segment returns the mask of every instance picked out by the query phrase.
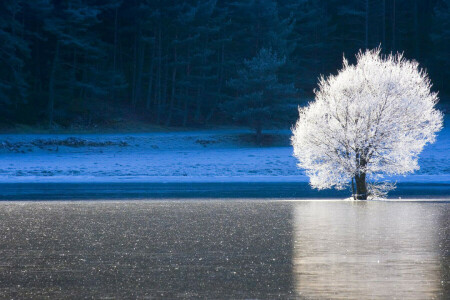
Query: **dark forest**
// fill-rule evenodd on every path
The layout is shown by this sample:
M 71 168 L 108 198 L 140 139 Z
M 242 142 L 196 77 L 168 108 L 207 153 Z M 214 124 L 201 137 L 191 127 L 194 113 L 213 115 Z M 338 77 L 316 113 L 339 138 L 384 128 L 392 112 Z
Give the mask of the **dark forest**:
M 346 0 L 288 0 L 284 1 L 266 0 L 213 0 L 205 1 L 181 0 L 163 1 L 139 0 L 2 0 L 0 6 L 0 105 L 1 123 L 6 127 L 21 124 L 51 128 L 85 128 L 125 122 L 132 117 L 153 125 L 198 127 L 222 125 L 247 125 L 258 131 L 271 126 L 291 124 L 297 115 L 296 107 L 310 101 L 319 76 L 334 73 L 341 67 L 343 54 L 352 61 L 359 49 L 381 47 L 384 53 L 403 52 L 407 58 L 417 60 L 428 72 L 442 103 L 448 103 L 450 88 L 446 82 L 450 74 L 450 0 Z

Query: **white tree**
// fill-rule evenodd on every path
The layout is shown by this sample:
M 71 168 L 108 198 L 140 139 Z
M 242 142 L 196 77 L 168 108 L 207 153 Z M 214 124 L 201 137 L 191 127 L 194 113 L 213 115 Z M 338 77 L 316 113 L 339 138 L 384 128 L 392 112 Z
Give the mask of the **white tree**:
M 434 108 L 438 100 L 437 94 L 431 91 L 431 83 L 426 72 L 418 67 L 418 62 L 406 60 L 402 54 L 384 56 L 380 54 L 381 48 L 358 53 L 356 65 L 352 65 L 344 58 L 343 67 L 338 74 L 320 78 L 319 87 L 315 92 L 315 100 L 303 108 L 299 108 L 299 119 L 293 129 L 292 143 L 295 157 L 299 160 L 299 167 L 304 168 L 310 179 L 311 187 L 319 189 L 332 188 L 343 189 L 351 183 L 355 199 L 367 199 L 371 191 L 367 189 L 366 180 L 378 181 L 387 175 L 407 174 L 419 169 L 418 156 L 426 144 L 434 142 L 437 132 L 442 128 L 443 120 L 442 113 Z M 356 181 L 356 194 L 352 183 Z

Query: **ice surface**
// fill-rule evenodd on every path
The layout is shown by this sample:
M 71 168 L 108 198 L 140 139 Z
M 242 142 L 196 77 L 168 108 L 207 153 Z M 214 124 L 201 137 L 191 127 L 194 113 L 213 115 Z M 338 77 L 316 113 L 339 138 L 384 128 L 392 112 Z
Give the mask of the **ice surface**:
M 236 201 L 126 201 L 0 202 L 0 299 L 7 299 L 100 299 L 120 299 L 124 298 L 153 299 L 195 298 L 216 299 L 449 299 L 450 289 L 450 238 L 448 234 L 450 226 L 450 205 L 446 203 L 424 203 L 418 202 L 400 203 L 368 202 L 356 204 L 349 201 L 278 201 L 240 199 Z

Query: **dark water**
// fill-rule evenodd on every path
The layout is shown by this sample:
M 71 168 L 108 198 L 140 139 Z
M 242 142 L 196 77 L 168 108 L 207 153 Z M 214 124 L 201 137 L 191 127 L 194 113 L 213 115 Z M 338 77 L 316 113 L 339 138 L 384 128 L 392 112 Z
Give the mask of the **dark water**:
M 190 200 L 184 201 L 58 202 L 0 202 L 0 298 L 146 298 L 233 298 L 362 299 L 450 299 L 450 202 L 403 202 L 285 201 Z
M 243 198 L 312 199 L 323 198 L 348 198 L 351 194 L 350 190 L 339 191 L 330 189 L 319 191 L 311 188 L 307 182 L 214 182 L 208 183 L 202 182 L 154 183 L 144 182 L 108 183 L 0 183 L 0 200 L 61 200 L 126 199 L 184 199 L 201 198 L 206 199 Z M 441 199 L 450 199 L 450 183 L 444 182 L 442 183 L 398 183 L 396 189 L 389 194 L 390 198 Z

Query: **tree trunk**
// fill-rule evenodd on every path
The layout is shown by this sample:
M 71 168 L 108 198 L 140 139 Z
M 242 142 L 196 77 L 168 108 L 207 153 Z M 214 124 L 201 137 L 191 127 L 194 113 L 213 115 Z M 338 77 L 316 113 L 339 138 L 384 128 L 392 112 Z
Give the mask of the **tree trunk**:
M 258 121 L 256 125 L 256 143 L 259 145 L 261 145 L 262 139 L 262 125 L 260 121 Z
M 418 20 L 419 16 L 419 5 L 418 0 L 415 0 L 414 7 L 414 45 L 415 57 L 418 61 L 420 59 L 420 55 L 419 34 L 419 24 Z
M 167 119 L 165 124 L 166 126 L 170 126 L 172 118 L 173 108 L 174 110 L 175 94 L 176 84 L 177 64 L 177 49 L 175 44 L 174 49 L 174 64 L 172 74 L 172 81 L 171 92 L 170 105 Z M 177 36 L 176 34 L 175 40 L 177 40 Z
M 217 76 L 218 80 L 217 94 L 214 98 L 213 100 L 214 102 L 207 117 L 205 119 L 205 125 L 206 123 L 207 125 L 214 115 L 215 112 L 217 108 L 217 102 L 218 102 L 220 98 L 222 93 L 223 75 L 224 55 L 224 42 L 222 42 L 221 50 L 221 54 L 219 55 L 218 68 Z
M 133 108 L 136 108 L 137 104 L 141 101 L 142 97 L 142 76 L 144 63 L 145 47 L 144 43 L 141 40 L 139 43 L 139 47 L 138 58 L 137 60 L 139 65 L 137 69 L 136 82 L 136 88 L 134 97 L 133 102 Z
M 366 174 L 365 170 L 368 163 L 366 159 L 367 155 L 367 150 L 365 149 L 357 149 L 356 154 L 356 164 L 358 168 L 358 170 L 354 176 L 356 184 L 356 194 L 353 196 L 355 200 L 367 200 L 368 195 L 367 191 L 366 178 Z
M 113 57 L 113 70 L 114 74 L 116 73 L 117 59 L 117 54 L 118 36 L 118 7 L 116 7 L 115 10 L 114 29 L 114 38 Z
M 369 0 L 365 0 L 365 49 L 368 49 L 369 45 Z
M 198 85 L 197 89 L 196 104 L 196 111 L 194 117 L 195 122 L 199 123 L 201 119 L 202 105 L 202 100 L 203 100 L 201 96 L 202 94 L 202 89 L 201 85 Z
M 167 55 L 165 55 L 164 60 L 164 80 L 162 86 L 162 99 L 163 101 L 162 106 L 162 110 L 163 114 L 166 112 L 167 108 L 168 101 L 167 97 L 168 93 L 169 70 L 169 60 Z M 168 53 L 169 49 L 167 46 L 165 54 L 166 53 Z
M 354 177 L 352 177 L 351 187 L 352 189 L 352 196 L 355 201 L 356 199 L 355 189 L 354 182 Z
M 386 50 L 386 0 L 383 0 L 382 7 L 382 46 L 384 49 L 385 52 Z
M 149 110 L 152 102 L 153 86 L 153 73 L 155 57 L 156 49 L 156 45 L 154 45 L 152 50 L 152 54 L 150 67 L 149 72 L 147 95 L 146 104 L 146 109 Z
M 136 80 L 138 61 L 137 63 L 138 53 L 138 40 L 139 38 L 137 34 L 136 34 L 134 42 L 133 51 L 132 71 L 132 75 L 131 94 L 131 105 L 134 107 L 135 96 L 136 92 Z
M 366 175 L 365 173 L 361 173 L 356 175 L 355 174 L 356 190 L 356 195 L 354 195 L 354 198 L 357 200 L 367 200 L 367 196 Z
M 188 91 L 186 87 L 185 91 L 184 104 L 183 121 L 182 126 L 185 127 L 186 127 L 187 124 L 189 111 L 188 106 Z
M 161 28 L 161 24 L 159 24 L 158 35 L 158 58 L 157 81 L 157 105 L 156 112 L 157 110 L 156 120 L 156 124 L 159 124 L 160 122 L 161 115 L 162 111 L 162 93 L 161 89 L 162 87 L 161 83 L 162 71 L 162 55 Z
M 189 93 L 189 89 L 186 85 L 185 92 L 184 102 L 183 117 L 183 121 L 182 126 L 185 127 L 186 127 L 189 115 L 188 97 Z M 185 79 L 188 83 L 190 80 L 191 69 L 190 53 L 190 44 L 188 44 L 187 49 L 187 56 L 186 75 L 186 79 Z M 189 40 L 191 37 L 191 35 L 189 35 Z
M 53 123 L 54 113 L 55 91 L 55 78 L 57 66 L 59 58 L 60 46 L 59 39 L 56 43 L 56 47 L 55 54 L 52 65 L 52 67 L 49 80 L 49 92 L 48 111 L 48 115 L 49 127 L 52 127 Z
M 393 0 L 392 15 L 392 41 L 391 50 L 394 51 L 395 51 L 396 47 L 396 0 Z
M 142 26 L 139 20 L 136 25 L 137 27 L 137 33 L 135 43 L 135 49 L 134 51 L 135 55 L 134 59 L 133 80 L 132 106 L 134 110 L 142 97 L 142 76 L 144 63 L 145 47 L 142 38 Z
M 114 35 L 113 56 L 113 77 L 112 86 L 110 91 L 110 95 L 111 95 L 113 101 L 116 101 L 116 94 L 117 64 L 117 55 L 118 35 L 118 7 L 115 8 L 114 29 Z
M 205 84 L 206 72 L 203 68 L 201 75 L 200 85 L 199 83 L 197 94 L 197 104 L 195 116 L 195 121 L 199 123 L 202 121 L 202 110 L 205 99 L 204 100 L 205 90 Z M 206 52 L 208 48 L 208 43 L 206 38 L 203 50 L 204 51 L 202 55 L 202 65 L 205 66 L 207 65 Z
M 75 98 L 76 96 L 76 90 L 77 72 L 77 51 L 75 47 L 73 50 L 73 64 L 71 70 L 71 80 L 70 85 L 72 97 Z

